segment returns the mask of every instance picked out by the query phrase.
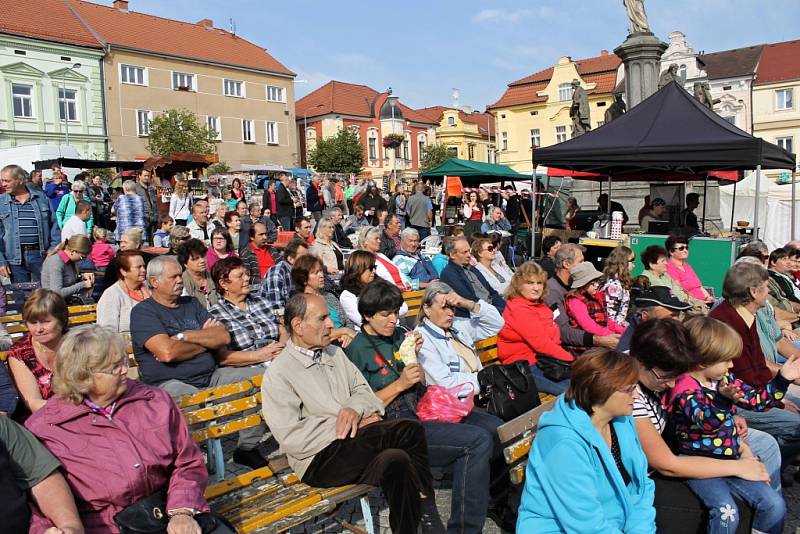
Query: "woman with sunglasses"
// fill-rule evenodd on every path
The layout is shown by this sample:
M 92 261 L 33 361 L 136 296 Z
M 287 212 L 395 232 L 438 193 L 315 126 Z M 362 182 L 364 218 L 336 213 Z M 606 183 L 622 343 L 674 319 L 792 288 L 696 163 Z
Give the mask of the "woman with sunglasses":
M 91 251 L 91 242 L 86 235 L 77 234 L 59 244 L 47 257 L 43 263 L 41 275 L 41 288 L 51 289 L 58 292 L 66 299 L 92 288 L 94 284 L 94 273 L 88 273 L 80 274 L 78 265 Z
M 665 245 L 670 257 L 667 266 L 667 272 L 686 292 L 690 296 L 697 300 L 709 303 L 713 303 L 714 299 L 703 286 L 699 278 L 692 267 L 688 262 L 689 252 L 689 247 L 688 238 L 684 236 L 672 235 L 667 238 Z
M 500 294 L 503 294 L 509 285 L 513 272 L 502 268 L 496 261 L 497 255 L 497 249 L 490 238 L 483 237 L 472 240 L 471 251 L 473 256 L 477 261 L 476 267 L 481 273 L 492 288 Z
M 362 317 L 359 311 L 359 299 L 364 288 L 374 280 L 377 266 L 374 254 L 366 251 L 356 250 L 348 257 L 341 281 L 342 292 L 340 296 L 341 305 L 350 321 L 359 328 L 362 324 Z M 401 317 L 405 316 L 408 311 L 408 306 L 403 301 L 399 312 Z

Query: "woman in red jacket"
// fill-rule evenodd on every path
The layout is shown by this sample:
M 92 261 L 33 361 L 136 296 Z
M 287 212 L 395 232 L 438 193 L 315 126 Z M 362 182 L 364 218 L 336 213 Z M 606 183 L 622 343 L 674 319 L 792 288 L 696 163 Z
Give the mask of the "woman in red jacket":
M 569 362 L 575 358 L 561 346 L 559 326 L 554 322 L 553 311 L 543 302 L 547 289 L 547 273 L 536 262 L 528 261 L 517 269 L 504 296 L 507 300 L 507 305 L 502 317 L 506 323 L 499 333 L 497 342 L 499 359 L 504 363 L 522 360 L 530 364 L 533 377 L 539 391 L 557 395 L 565 392 L 570 383 L 568 379 L 557 382 L 548 379 L 536 364 L 538 355 L 545 355 Z

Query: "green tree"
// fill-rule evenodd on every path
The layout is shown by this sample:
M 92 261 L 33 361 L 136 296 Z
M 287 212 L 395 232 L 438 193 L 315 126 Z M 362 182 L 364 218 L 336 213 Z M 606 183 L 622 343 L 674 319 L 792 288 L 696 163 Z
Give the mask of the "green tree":
M 451 157 L 448 152 L 448 147 L 444 144 L 438 142 L 424 147 L 420 170 L 423 172 L 436 167 Z
M 342 129 L 334 136 L 319 140 L 315 148 L 311 149 L 308 154 L 308 163 L 318 172 L 327 173 L 356 174 L 360 172 L 364 164 L 365 154 L 364 149 L 356 133 L 347 129 Z
M 184 152 L 207 155 L 215 153 L 216 148 L 213 138 L 217 135 L 205 126 L 200 125 L 195 114 L 187 109 L 170 109 L 155 117 L 150 123 L 150 130 L 147 147 L 151 154 L 156 157 L 166 157 L 175 152 Z
M 207 169 L 208 175 L 217 174 L 225 174 L 229 172 L 232 168 L 225 162 L 219 162 L 209 166 Z

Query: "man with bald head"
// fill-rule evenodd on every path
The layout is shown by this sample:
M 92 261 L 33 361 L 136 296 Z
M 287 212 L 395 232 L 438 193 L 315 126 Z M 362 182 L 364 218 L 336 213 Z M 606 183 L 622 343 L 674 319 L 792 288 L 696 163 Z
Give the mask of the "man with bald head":
M 262 388 L 264 418 L 293 469 L 304 483 L 317 487 L 329 487 L 360 483 L 381 486 L 389 504 L 391 531 L 396 532 L 416 532 L 421 520 L 423 532 L 445 532 L 436 511 L 424 429 L 417 421 L 402 419 L 383 420 L 384 404 L 372 391 L 365 378 L 339 347 L 330 344 L 333 325 L 325 299 L 316 295 L 298 293 L 286 303 L 284 323 L 291 336 L 290 340 L 265 373 Z

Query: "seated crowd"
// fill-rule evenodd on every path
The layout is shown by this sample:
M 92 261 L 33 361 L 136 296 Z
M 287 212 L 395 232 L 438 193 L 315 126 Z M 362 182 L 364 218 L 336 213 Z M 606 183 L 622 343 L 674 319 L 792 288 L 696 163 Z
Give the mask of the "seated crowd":
M 279 251 L 268 244 L 271 218 L 243 202 L 241 213 L 223 208 L 209 220 L 209 202 L 197 201 L 184 211 L 189 223 L 159 228 L 169 251 L 159 256 L 142 252 L 142 228 L 123 228 L 119 241 L 134 230 L 108 265 L 114 275 L 97 302 L 97 324 L 70 328 L 68 298 L 93 288 L 95 281 L 80 265 L 94 247 L 83 233 L 50 242 L 50 221 L 37 212 L 38 237 L 22 247 L 0 226 L 0 267 L 7 273 L 40 270 L 42 285 L 25 300 L 21 315 L 28 332 L 13 343 L 0 373 L 0 490 L 6 499 L 4 531 L 82 533 L 119 532 L 119 513 L 162 489 L 171 533 L 229 532 L 215 521 L 203 494 L 208 478 L 203 456 L 173 398 L 262 375 L 263 423 L 239 432 L 232 461 L 255 469 L 268 465 L 261 443 L 274 438 L 302 483 L 323 488 L 362 482 L 382 488 L 393 532 L 482 532 L 487 516 L 508 532 L 655 532 L 694 518 L 711 532 L 734 532 L 741 524 L 766 533 L 782 532 L 786 509 L 781 488 L 793 482 L 800 445 L 800 315 L 800 249 L 793 243 L 769 253 L 761 243 L 748 244 L 725 276 L 721 298 L 712 297 L 688 262 L 690 241 L 674 236 L 642 253 L 643 276 L 634 280 L 635 253 L 622 245 L 612 252 L 602 272 L 584 260 L 582 246 L 548 238 L 542 262 L 528 261 L 516 266 L 501 252 L 507 220 L 497 207 L 483 224 L 488 234 L 451 235 L 443 240 L 440 257 L 432 259 L 420 250 L 420 233 L 395 214 L 369 214 L 371 224 L 355 221 L 356 251 L 348 242 L 339 207 L 320 215 L 315 224 L 300 216 L 293 222 L 297 235 Z M 520 362 L 539 392 L 558 396 L 540 418 L 521 487 L 512 485 L 497 429 L 505 422 L 479 403 L 483 365 L 475 343 L 495 337 L 500 364 Z M 434 385 L 473 408 L 457 421 L 432 418 L 420 406 Z M 42 200 L 6 168 L 0 178 L 15 206 Z M 451 481 L 451 514 L 441 521 L 433 498 L 438 470 Z M 423 289 L 413 320 L 403 293 Z M 128 340 L 137 364 L 138 380 L 128 378 Z M 76 188 L 75 217 L 85 214 Z

